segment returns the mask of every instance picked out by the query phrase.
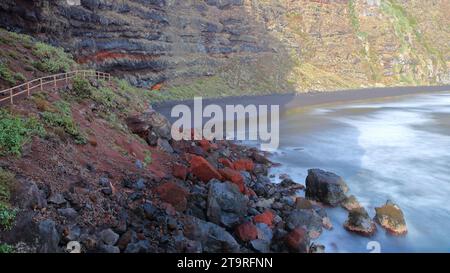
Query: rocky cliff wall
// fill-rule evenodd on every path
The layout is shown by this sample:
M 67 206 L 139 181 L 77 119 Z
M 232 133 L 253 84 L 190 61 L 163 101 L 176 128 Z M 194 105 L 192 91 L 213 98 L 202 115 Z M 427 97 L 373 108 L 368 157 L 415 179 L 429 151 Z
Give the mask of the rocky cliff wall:
M 270 92 L 295 89 L 299 91 L 350 88 L 364 86 L 433 84 L 449 82 L 450 21 L 445 11 L 450 9 L 449 1 L 442 0 L 413 1 L 387 0 L 259 0 L 147 0 L 15 1 L 7 0 L 0 3 L 0 25 L 18 31 L 32 33 L 39 38 L 64 47 L 72 52 L 80 63 L 126 77 L 135 85 L 150 86 L 163 82 L 168 91 L 174 93 L 193 93 L 210 92 L 217 97 L 226 92 L 236 94 L 255 92 Z M 194 85 L 189 89 L 175 87 L 184 85 Z

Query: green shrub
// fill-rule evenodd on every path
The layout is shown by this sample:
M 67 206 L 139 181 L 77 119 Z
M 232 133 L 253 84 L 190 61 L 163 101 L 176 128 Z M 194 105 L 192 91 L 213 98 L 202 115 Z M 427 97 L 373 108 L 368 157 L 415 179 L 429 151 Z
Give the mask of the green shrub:
M 0 228 L 4 230 L 8 230 L 12 229 L 16 215 L 17 215 L 17 210 L 16 210 L 5 204 L 1 203 L 0 204 Z
M 93 88 L 89 81 L 88 80 L 81 77 L 75 77 L 73 81 L 73 91 L 77 97 L 82 98 L 89 98 L 92 96 L 92 92 Z
M 21 153 L 21 149 L 24 144 L 34 135 L 38 135 L 42 136 L 45 134 L 45 130 L 36 118 L 22 118 L 15 116 L 4 110 L 0 110 L 0 155 L 6 155 L 10 154 L 19 156 Z
M 152 155 L 150 151 L 146 150 L 147 151 L 144 151 L 145 156 L 144 161 L 145 162 L 143 162 L 145 166 L 147 166 L 152 163 Z
M 0 78 L 6 81 L 11 84 L 15 84 L 16 82 L 16 80 L 13 73 L 8 67 L 7 65 L 1 62 L 0 63 Z
M 15 179 L 14 175 L 10 172 L 3 170 L 5 169 L 0 168 L 0 229 L 10 229 L 14 221 L 16 214 L 16 210 L 10 208 L 9 204 L 10 198 L 10 193 L 12 185 Z
M 18 72 L 14 74 L 14 79 L 15 77 L 16 82 L 22 82 L 22 83 L 26 81 L 27 79 L 22 73 Z
M 14 174 L 1 168 L 0 169 L 0 203 L 1 203 L 5 204 L 9 202 L 10 196 L 10 190 L 13 184 L 15 179 Z
M 73 119 L 70 104 L 66 102 L 62 101 L 57 101 L 59 102 L 54 103 L 55 111 L 53 112 L 47 111 L 42 114 L 43 119 L 48 125 L 61 128 L 67 133 L 72 136 L 77 144 L 83 144 L 87 143 L 85 136 L 80 132 L 78 127 Z
M 109 109 L 117 106 L 116 98 L 116 94 L 109 88 L 105 87 L 101 87 L 93 90 L 93 94 L 92 96 L 93 100 L 100 104 Z
M 38 57 L 39 61 L 34 63 L 34 66 L 41 71 L 54 73 L 61 72 L 65 72 L 70 71 L 71 67 L 75 65 L 72 55 L 65 52 L 63 48 L 55 47 L 49 45 L 44 43 L 39 42 L 34 45 L 34 55 Z
M 0 244 L 0 253 L 4 254 L 9 253 L 13 253 L 14 251 L 13 247 L 7 244 L 2 244 L 4 243 Z

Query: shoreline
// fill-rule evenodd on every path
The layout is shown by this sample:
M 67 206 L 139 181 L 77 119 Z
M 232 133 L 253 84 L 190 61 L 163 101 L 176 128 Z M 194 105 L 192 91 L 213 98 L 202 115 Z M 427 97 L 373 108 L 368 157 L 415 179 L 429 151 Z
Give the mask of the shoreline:
M 282 112 L 289 109 L 300 107 L 308 107 L 318 105 L 356 101 L 394 97 L 409 95 L 423 94 L 439 92 L 450 91 L 450 85 L 443 85 L 441 86 L 419 86 L 397 87 L 368 88 L 318 92 L 294 93 L 284 93 L 265 95 L 254 95 L 236 96 L 216 98 L 207 98 L 203 99 L 203 104 L 218 104 L 223 110 L 226 105 L 235 104 L 233 105 L 241 104 L 245 106 L 250 104 L 263 105 L 271 105 L 278 104 Z M 171 121 L 175 120 L 169 115 L 173 106 L 180 104 L 186 105 L 192 109 L 193 107 L 193 99 L 190 100 L 174 101 L 168 101 L 154 104 L 153 108 L 157 111 L 165 116 Z

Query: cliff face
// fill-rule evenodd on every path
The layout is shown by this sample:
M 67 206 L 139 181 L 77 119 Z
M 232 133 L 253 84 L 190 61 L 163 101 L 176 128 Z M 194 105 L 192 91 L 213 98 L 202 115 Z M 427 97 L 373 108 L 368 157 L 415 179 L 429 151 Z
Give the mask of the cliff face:
M 164 82 L 163 86 L 176 96 L 185 93 L 194 94 L 204 92 L 219 95 L 224 92 L 239 94 L 251 92 L 270 92 L 295 89 L 299 91 L 350 88 L 370 85 L 431 84 L 449 82 L 450 36 L 450 20 L 446 14 L 450 7 L 450 3 L 444 0 L 412 1 L 388 0 L 312 0 L 308 1 L 276 0 L 126 0 L 17 1 L 7 0 L 0 3 L 0 25 L 15 30 L 33 34 L 39 38 L 64 47 L 72 52 L 79 62 L 118 75 L 122 75 L 136 85 L 149 86 Z

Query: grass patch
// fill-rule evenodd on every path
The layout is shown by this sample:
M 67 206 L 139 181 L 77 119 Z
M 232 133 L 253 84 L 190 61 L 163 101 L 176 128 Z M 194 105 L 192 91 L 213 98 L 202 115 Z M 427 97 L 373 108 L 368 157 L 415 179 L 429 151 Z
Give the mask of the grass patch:
M 0 228 L 4 230 L 11 230 L 14 224 L 14 221 L 17 214 L 17 211 L 9 206 L 5 204 L 0 203 Z
M 37 135 L 41 136 L 45 135 L 45 131 L 41 123 L 37 119 L 33 117 L 27 118 L 21 118 L 13 115 L 5 110 L 0 110 L 0 155 L 13 155 L 20 156 L 23 145 L 30 140 L 33 135 Z
M 15 80 L 14 74 L 5 63 L 1 62 L 0 63 L 0 78 L 11 84 L 15 84 L 16 82 L 16 78 Z
M 64 52 L 64 49 L 59 47 L 54 47 L 50 45 L 41 42 L 37 42 L 34 46 L 33 54 L 40 59 L 33 64 L 36 68 L 44 72 L 56 73 L 59 72 L 66 72 L 70 70 L 75 64 L 75 63 L 71 54 Z
M 145 155 L 143 163 L 145 167 L 146 166 L 147 166 L 151 164 L 152 162 L 152 155 L 150 151 L 146 150 L 145 152 L 144 150 L 144 155 Z
M 78 76 L 74 78 L 73 83 L 73 87 L 72 91 L 75 96 L 82 99 L 89 98 L 92 96 L 92 92 L 93 88 L 89 81 L 79 76 Z
M 1 245 L 0 243 L 0 254 L 14 253 L 12 252 L 14 252 L 14 248 L 10 245 L 2 243 Z
M 10 199 L 10 190 L 15 180 L 14 174 L 10 172 L 3 170 L 5 169 L 0 168 L 0 229 L 7 230 L 11 229 L 15 219 L 17 211 L 10 207 L 9 203 Z
M 42 113 L 42 116 L 47 125 L 63 129 L 66 133 L 70 135 L 75 139 L 75 143 L 80 144 L 86 144 L 87 140 L 85 136 L 81 133 L 73 118 L 70 106 L 70 104 L 64 101 L 58 101 L 53 104 L 54 111 L 47 111 Z

